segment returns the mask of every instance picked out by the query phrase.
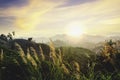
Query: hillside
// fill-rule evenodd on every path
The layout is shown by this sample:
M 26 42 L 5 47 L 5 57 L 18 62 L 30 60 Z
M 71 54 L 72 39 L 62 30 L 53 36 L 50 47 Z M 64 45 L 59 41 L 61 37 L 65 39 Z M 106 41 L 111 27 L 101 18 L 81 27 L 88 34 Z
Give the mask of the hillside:
M 94 60 L 95 58 L 95 53 L 88 49 L 83 48 L 79 47 L 60 47 L 62 53 L 64 57 L 63 57 L 65 61 L 69 61 L 67 62 L 71 63 L 71 61 L 76 61 L 80 64 L 81 70 L 86 69 L 84 68 L 88 66 L 86 66 L 89 62 L 89 60 Z M 92 59 L 89 58 L 93 57 L 92 58 Z
M 67 46 L 55 47 L 53 42 L 51 41 L 50 40 L 49 45 L 41 43 L 37 43 L 33 41 L 32 42 L 32 38 L 27 39 L 29 40 L 24 39 L 20 39 L 4 38 L 4 40 L 2 36 L 1 40 L 2 39 L 0 43 L 0 65 L 1 69 L 0 72 L 0 76 L 1 80 L 119 80 L 120 78 L 120 61 L 119 63 L 120 58 L 119 45 L 119 41 L 117 42 L 110 41 L 106 42 L 102 49 L 102 53 L 101 53 L 98 55 L 97 55 L 92 51 L 88 49 L 80 47 L 73 47 Z M 97 49 L 98 51 L 99 47 L 97 47 Z

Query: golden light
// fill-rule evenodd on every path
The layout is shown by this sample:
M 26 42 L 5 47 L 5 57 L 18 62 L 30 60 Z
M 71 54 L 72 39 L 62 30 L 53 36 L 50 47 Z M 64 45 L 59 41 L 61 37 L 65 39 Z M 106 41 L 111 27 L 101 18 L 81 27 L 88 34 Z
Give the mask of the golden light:
M 73 25 L 68 26 L 66 32 L 66 34 L 72 37 L 79 37 L 84 33 L 84 29 L 83 31 L 82 26 L 77 24 L 78 25 L 74 24 L 71 24 Z

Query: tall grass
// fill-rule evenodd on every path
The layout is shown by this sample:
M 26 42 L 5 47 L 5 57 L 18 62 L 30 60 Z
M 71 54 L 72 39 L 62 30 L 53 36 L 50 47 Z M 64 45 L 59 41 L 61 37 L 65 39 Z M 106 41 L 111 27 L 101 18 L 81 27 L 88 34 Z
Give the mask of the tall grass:
M 39 57 L 35 51 L 32 47 L 27 50 L 27 52 L 26 56 L 20 45 L 16 43 L 15 44 L 15 50 L 11 50 L 1 47 L 0 48 L 1 52 L 0 53 L 0 62 L 1 72 L 0 70 L 1 75 L 0 76 L 1 80 L 64 80 L 68 79 L 71 80 L 75 80 L 72 75 L 64 73 L 66 72 L 62 66 L 63 64 L 65 68 L 65 66 L 62 62 L 60 66 L 60 64 L 57 64 L 62 61 L 58 59 L 62 59 L 60 57 L 58 58 L 57 57 L 54 51 L 51 50 L 50 54 L 55 54 L 51 56 L 56 59 L 59 62 L 57 63 L 58 62 L 48 61 L 43 59 L 39 59 L 43 57 Z M 41 51 L 42 53 L 42 48 Z
M 18 43 L 15 43 L 15 49 L 13 50 L 8 49 L 1 46 L 0 47 L 0 80 L 119 80 L 120 78 L 120 70 L 119 70 L 116 72 L 111 73 L 106 71 L 99 71 L 101 70 L 100 68 L 97 72 L 96 70 L 96 66 L 102 63 L 98 63 L 100 62 L 96 60 L 93 61 L 91 58 L 93 57 L 89 57 L 89 59 L 88 63 L 84 63 L 87 65 L 86 72 L 86 73 L 81 72 L 81 65 L 79 64 L 80 62 L 75 59 L 74 60 L 69 52 L 70 53 L 75 52 L 70 49 L 67 53 L 67 58 L 65 58 L 66 56 L 63 56 L 66 52 L 62 53 L 63 51 L 62 52 L 59 48 L 58 51 L 56 51 L 54 46 L 51 42 L 50 45 L 50 53 L 47 53 L 50 55 L 47 55 L 49 59 L 46 59 L 45 55 L 43 52 L 41 47 L 39 47 L 40 49 L 41 54 L 39 55 L 38 55 L 33 47 L 29 47 L 27 50 L 27 54 L 25 54 L 21 47 Z M 69 58 L 72 58 L 70 62 L 70 60 Z M 118 59 L 119 61 L 119 58 L 115 59 L 117 60 Z M 80 56 L 76 55 L 78 56 L 77 58 Z M 70 55 L 71 57 L 69 57 Z M 119 65 L 119 62 L 118 63 Z

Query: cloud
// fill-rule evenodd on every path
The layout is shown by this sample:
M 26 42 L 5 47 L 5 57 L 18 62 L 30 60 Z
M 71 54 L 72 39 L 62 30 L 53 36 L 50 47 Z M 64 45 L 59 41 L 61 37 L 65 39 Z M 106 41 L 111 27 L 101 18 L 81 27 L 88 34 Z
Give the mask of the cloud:
M 0 9 L 0 22 L 1 21 L 3 20 L 4 23 L 9 23 L 13 24 L 16 28 L 16 30 L 22 30 L 22 32 L 21 33 L 28 30 L 28 33 L 31 29 L 31 33 L 32 32 L 40 33 L 42 35 L 50 35 L 54 34 L 63 33 L 65 32 L 64 28 L 69 26 L 68 25 L 74 22 L 77 22 L 79 27 L 85 28 L 89 35 L 90 34 L 105 34 L 113 32 L 118 32 L 120 29 L 120 8 L 119 9 L 120 4 L 120 0 L 80 0 L 59 0 L 29 0 L 29 1 L 25 6 L 21 7 L 16 7 L 14 6 L 9 8 L 3 9 L 5 8 Z M 6 16 L 5 20 L 2 18 L 1 17 L 3 17 Z M 8 17 L 13 17 L 13 19 L 11 18 Z M 8 22 L 7 20 L 8 18 Z
M 27 3 L 30 3 L 25 5 L 27 6 L 19 7 L 11 7 L 7 9 L 2 8 L 0 12 L 0 16 L 7 16 L 7 17 L 12 16 L 16 19 L 14 21 L 14 26 L 17 26 L 19 28 L 24 29 L 22 30 L 26 29 L 24 30 L 33 29 L 39 22 L 40 24 L 42 19 L 41 16 L 54 8 L 59 5 L 62 4 L 63 0 L 59 1 L 58 0 L 56 5 L 56 0 L 50 0 L 52 1 L 46 0 L 29 0 L 29 2 Z
M 9 25 L 9 27 L 12 22 L 13 24 L 14 17 L 0 17 L 0 25 L 3 26 Z
M 24 5 L 28 3 L 28 0 L 0 0 L 0 8 L 8 8 L 14 6 L 19 7 Z
M 95 23 L 95 24 L 103 21 L 103 22 L 111 19 L 112 21 L 113 17 L 115 20 L 115 18 L 119 18 L 120 16 L 119 17 L 120 10 L 119 5 L 120 1 L 116 0 L 113 1 L 109 0 L 102 0 L 95 2 L 91 3 L 87 3 L 77 6 L 68 7 L 55 9 L 52 11 L 48 13 L 43 17 L 47 18 L 50 17 L 50 19 L 48 19 L 48 22 L 55 21 L 66 21 L 66 22 L 70 21 L 75 20 L 75 19 L 80 21 L 83 22 L 87 23 L 87 24 L 91 23 Z M 53 16 L 50 15 L 55 15 Z
M 64 4 L 59 6 L 60 7 L 65 7 L 74 6 L 86 3 L 89 3 L 97 0 L 67 0 Z

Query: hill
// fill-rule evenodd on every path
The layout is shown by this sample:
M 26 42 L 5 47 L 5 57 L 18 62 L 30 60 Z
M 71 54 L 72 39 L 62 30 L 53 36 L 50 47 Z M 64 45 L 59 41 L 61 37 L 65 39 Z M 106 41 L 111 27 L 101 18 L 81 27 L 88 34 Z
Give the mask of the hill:
M 55 47 L 53 41 L 51 41 L 50 40 L 49 45 L 41 43 L 37 43 L 33 41 L 32 42 L 32 38 L 28 38 L 28 40 L 24 39 L 13 39 L 12 37 L 8 38 L 6 36 L 2 36 L 1 38 L 0 36 L 0 65 L 1 69 L 0 76 L 1 80 L 119 80 L 120 78 L 120 61 L 119 63 L 120 57 L 120 50 L 119 52 L 120 45 L 120 41 L 114 42 L 111 40 L 107 42 L 104 43 L 106 44 L 102 46 L 102 52 L 98 55 L 97 55 L 92 51 L 88 49 L 80 47 L 74 47 L 63 45 L 60 48 L 59 46 Z M 101 49 L 101 42 L 99 46 L 94 50 L 98 50 Z
M 79 47 L 60 47 L 61 51 L 63 55 L 63 59 L 68 62 L 71 63 L 71 61 L 75 61 L 79 63 L 82 71 L 83 69 L 85 72 L 84 68 L 85 70 L 85 67 L 87 67 L 87 65 L 91 59 L 92 60 L 96 59 L 95 58 L 95 53 L 88 49 L 83 48 Z M 92 56 L 92 59 L 91 58 Z

